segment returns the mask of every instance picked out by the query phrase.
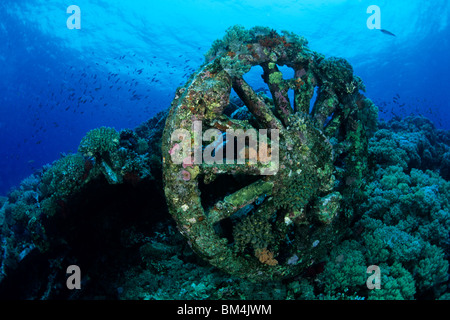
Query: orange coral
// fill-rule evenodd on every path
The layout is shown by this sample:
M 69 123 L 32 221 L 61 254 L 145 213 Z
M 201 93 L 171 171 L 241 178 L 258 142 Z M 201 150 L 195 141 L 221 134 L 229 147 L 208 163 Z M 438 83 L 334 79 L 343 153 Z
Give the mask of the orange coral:
M 274 258 L 274 254 L 266 248 L 261 249 L 259 248 L 257 249 L 255 249 L 255 255 L 259 260 L 262 263 L 269 265 L 274 266 L 278 264 L 278 261 Z

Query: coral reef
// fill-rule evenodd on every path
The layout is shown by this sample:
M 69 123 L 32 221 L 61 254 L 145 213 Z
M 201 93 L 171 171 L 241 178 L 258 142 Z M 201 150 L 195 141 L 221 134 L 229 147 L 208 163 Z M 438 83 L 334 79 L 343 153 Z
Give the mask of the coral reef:
M 441 138 L 447 136 L 446 132 L 436 130 L 428 119 L 421 117 L 408 117 L 402 120 L 395 119 L 382 124 L 371 140 L 369 146 L 370 155 L 374 160 L 373 172 L 371 178 L 365 189 L 365 199 L 361 204 L 360 210 L 361 219 L 355 224 L 352 243 L 345 242 L 337 246 L 330 254 L 323 273 L 319 275 L 325 297 L 337 299 L 360 297 L 371 299 L 432 299 L 445 298 L 448 294 L 450 210 L 449 201 L 450 183 L 439 174 L 442 170 L 441 163 L 430 159 L 430 154 L 439 159 L 448 152 L 449 142 Z M 360 275 L 368 265 L 379 265 L 381 272 L 382 289 L 370 291 L 363 285 L 367 276 Z M 353 268 L 359 268 L 359 277 L 355 278 Z M 338 277 L 330 286 L 329 277 Z M 345 259 L 352 259 L 346 268 Z M 392 140 L 386 137 L 397 138 Z
M 67 199 L 66 207 L 58 207 L 54 214 L 44 219 L 43 206 L 43 176 L 50 178 L 60 170 L 67 170 L 80 155 L 75 154 L 64 160 L 60 160 L 28 177 L 3 200 L 0 213 L 2 248 L 1 261 L 0 293 L 2 297 L 88 299 L 347 299 L 448 299 L 448 262 L 450 221 L 449 216 L 450 183 L 439 174 L 441 166 L 434 165 L 425 170 L 412 167 L 402 168 L 402 159 L 397 163 L 373 162 L 354 225 L 344 232 L 346 240 L 332 245 L 323 260 L 317 261 L 298 277 L 285 281 L 274 281 L 255 283 L 226 274 L 199 259 L 176 229 L 163 204 L 162 186 L 155 186 L 151 194 L 148 189 L 160 182 L 152 180 L 133 186 L 130 182 L 131 192 L 108 184 L 101 174 L 86 184 L 72 184 L 74 191 L 59 188 L 53 178 L 48 180 L 47 194 L 51 188 Z M 134 131 L 127 131 L 119 144 L 136 151 L 140 149 L 138 139 L 146 139 L 148 148 L 157 152 L 162 132 L 164 115 L 148 121 Z M 70 295 L 56 284 L 65 282 L 60 269 L 75 262 L 83 262 L 85 275 L 83 296 Z M 267 239 L 254 246 L 248 244 L 249 239 L 241 242 L 249 247 L 248 253 L 267 263 L 275 265 L 279 260 L 269 248 Z M 381 289 L 369 290 L 366 285 L 368 265 L 378 265 L 381 272 Z M 409 126 L 416 122 L 413 117 L 380 124 L 380 131 Z M 424 134 L 438 137 L 441 153 L 445 153 L 450 141 L 443 139 L 448 133 L 430 128 Z M 374 160 L 379 151 L 379 141 L 374 138 L 369 144 L 370 155 Z M 100 238 L 82 240 L 87 228 L 92 225 Z M 143 202 L 137 202 L 153 194 L 154 198 L 148 204 L 157 220 L 152 220 Z M 250 221 L 252 207 L 242 209 L 241 228 L 246 219 Z M 97 252 L 97 259 L 83 257 L 84 245 L 89 245 L 91 254 Z M 143 214 L 130 221 L 125 220 L 135 210 L 141 210 Z M 116 211 L 121 199 L 125 199 L 128 208 Z M 288 263 L 296 263 L 300 257 L 295 254 L 288 258 Z M 385 151 L 386 155 L 391 152 L 395 145 L 389 145 Z M 92 211 L 104 205 L 103 213 Z M 93 251 L 95 242 L 99 243 L 98 251 Z M 261 198 L 254 206 L 264 203 Z M 80 197 L 86 202 L 80 206 Z M 17 289 L 20 282 L 23 290 Z M 159 218 L 155 210 L 161 211 Z M 136 202 L 134 209 L 129 206 Z M 161 206 L 158 210 L 155 203 Z
M 421 116 L 409 116 L 402 120 L 394 119 L 388 123 L 382 122 L 379 124 L 380 129 L 371 139 L 371 152 L 379 165 L 397 165 L 406 170 L 410 168 L 438 170 L 443 178 L 449 180 L 449 156 L 450 154 L 448 133 L 442 130 L 436 129 L 431 121 Z
M 166 119 L 174 121 L 175 109 L 162 112 L 133 130 L 120 130 L 102 127 L 88 132 L 81 142 L 77 153 L 65 155 L 26 178 L 5 197 L 0 197 L 0 298 L 17 299 L 311 299 L 449 299 L 450 207 L 450 132 L 436 129 L 427 118 L 415 116 L 378 123 L 376 119 L 377 107 L 360 93 L 364 86 L 345 59 L 325 57 L 308 49 L 306 39 L 288 32 L 277 33 L 267 28 L 258 27 L 248 30 L 238 26 L 230 29 L 222 40 L 216 41 L 206 56 L 205 66 L 189 80 L 216 89 L 209 97 L 206 91 L 179 89 L 174 103 L 189 114 L 198 117 L 215 128 L 286 128 L 281 139 L 279 176 L 261 178 L 251 166 L 201 167 L 190 162 L 181 164 L 174 173 L 176 184 L 164 184 L 163 156 L 168 159 Z M 264 66 L 270 97 L 262 91 L 256 92 L 238 78 L 258 59 L 270 59 Z M 64 287 L 66 266 L 73 264 L 82 266 L 82 291 L 71 292 Z M 289 62 L 294 54 L 305 65 L 297 66 L 295 79 L 281 78 L 276 61 Z M 379 266 L 381 289 L 368 289 L 368 266 Z M 216 83 L 231 80 L 243 99 L 229 99 L 229 92 Z M 313 111 L 309 114 L 309 102 L 317 85 L 320 89 Z M 288 87 L 297 91 L 294 101 L 288 105 L 285 92 Z M 187 200 L 187 195 L 203 194 L 192 201 L 175 201 L 174 196 Z M 193 118 L 184 118 L 179 122 L 185 127 Z M 222 263 L 209 259 L 204 256 L 223 258 Z M 201 207 L 207 209 L 205 214 L 195 215 Z M 219 96 L 221 104 L 216 103 L 212 96 Z
M 159 151 L 152 140 L 158 139 L 158 134 L 152 139 L 144 135 L 144 131 L 148 135 L 154 130 L 162 131 L 162 127 L 148 128 L 143 124 L 139 129 L 141 136 L 130 130 L 117 131 L 111 128 L 102 128 L 91 130 L 81 141 L 78 153 L 72 154 L 64 154 L 51 165 L 47 165 L 22 181 L 19 187 L 11 190 L 0 209 L 1 224 L 0 235 L 1 244 L 0 255 L 0 288 L 9 286 L 8 279 L 15 277 L 22 264 L 27 266 L 29 258 L 38 255 L 48 255 L 55 265 L 59 265 L 61 257 L 52 257 L 64 247 L 70 252 L 69 238 L 77 224 L 77 207 L 84 205 L 90 201 L 95 203 L 96 195 L 92 198 L 86 197 L 86 193 L 95 192 L 100 199 L 102 194 L 97 188 L 105 183 L 137 186 L 141 183 L 153 181 L 150 164 L 150 151 L 153 157 L 158 157 Z M 48 290 L 44 293 L 32 291 L 26 294 L 40 294 L 47 297 L 52 294 Z M 85 212 L 90 212 L 93 208 L 87 208 Z M 32 279 L 37 282 L 46 280 Z M 90 216 L 85 222 L 89 224 Z M 110 223 L 106 219 L 105 226 Z M 164 112 L 159 115 L 164 118 Z M 97 222 L 91 222 L 96 227 Z

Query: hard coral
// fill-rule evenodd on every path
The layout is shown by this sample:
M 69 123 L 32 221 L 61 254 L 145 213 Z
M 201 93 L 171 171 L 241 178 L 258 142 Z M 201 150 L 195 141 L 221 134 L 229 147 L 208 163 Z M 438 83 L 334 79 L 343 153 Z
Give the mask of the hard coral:
M 450 171 L 446 165 L 446 160 L 450 151 L 450 145 L 445 140 L 446 135 L 435 129 L 434 125 L 426 118 L 419 116 L 409 116 L 402 120 L 393 119 L 389 122 L 380 122 L 380 130 L 371 138 L 369 151 L 372 157 L 376 159 L 377 163 L 382 166 L 391 165 L 399 165 L 404 169 L 410 168 L 440 170 L 442 176 L 446 179 L 450 178 Z
M 235 249 L 242 252 L 249 246 L 255 249 L 261 249 L 265 248 L 272 243 L 273 239 L 273 235 L 271 231 L 271 226 L 268 221 L 262 219 L 258 216 L 252 216 L 254 215 L 243 218 L 236 226 L 233 231 L 233 235 L 235 242 Z
M 278 264 L 278 261 L 274 258 L 274 254 L 266 248 L 261 248 L 263 249 L 257 248 L 259 249 L 255 249 L 255 255 L 259 260 L 262 263 L 272 266 L 274 266 Z
M 120 139 L 120 135 L 114 128 L 106 127 L 101 127 L 89 131 L 81 141 L 78 150 L 83 155 L 91 157 L 100 157 L 105 155 L 108 153 L 114 151 L 118 147 Z

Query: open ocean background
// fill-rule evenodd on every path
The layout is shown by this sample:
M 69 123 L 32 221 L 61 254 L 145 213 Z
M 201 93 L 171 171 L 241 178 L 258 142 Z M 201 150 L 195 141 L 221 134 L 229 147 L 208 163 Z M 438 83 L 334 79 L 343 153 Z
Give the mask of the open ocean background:
M 304 1 L 284 0 L 210 1 L 78 0 L 72 2 L 52 0 L 1 0 L 0 8 L 0 195 L 5 195 L 9 189 L 35 170 L 59 158 L 61 153 L 75 152 L 81 139 L 87 131 L 100 126 L 109 126 L 118 129 L 133 128 L 162 110 L 169 107 L 177 87 L 183 85 L 187 79 L 204 61 L 204 55 L 215 39 L 222 38 L 226 29 L 236 24 L 249 28 L 258 25 L 294 32 L 307 38 L 311 49 L 327 56 L 338 56 L 348 60 L 366 85 L 366 95 L 380 107 L 380 118 L 404 117 L 410 114 L 421 114 L 431 119 L 437 128 L 450 129 L 450 2 L 446 0 L 424 1 L 308 0 Z M 381 8 L 381 28 L 394 33 L 395 37 L 367 27 L 366 22 L 370 15 L 366 11 L 371 4 Z M 67 29 L 66 22 L 69 16 L 65 9 L 73 4 L 81 8 L 81 29 Z M 257 75 L 249 75 L 251 81 L 257 81 Z

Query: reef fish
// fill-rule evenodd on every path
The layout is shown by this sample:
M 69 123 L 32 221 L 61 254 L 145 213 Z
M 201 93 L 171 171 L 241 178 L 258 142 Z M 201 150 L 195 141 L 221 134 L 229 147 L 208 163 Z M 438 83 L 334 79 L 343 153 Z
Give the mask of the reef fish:
M 384 29 L 380 29 L 380 30 L 382 33 L 396 37 L 396 35 L 392 33 L 391 32 Z

